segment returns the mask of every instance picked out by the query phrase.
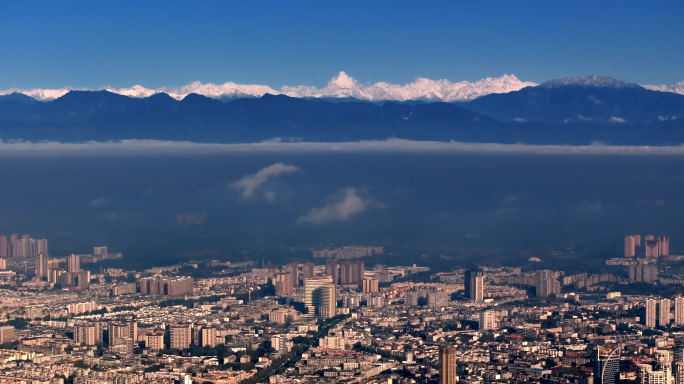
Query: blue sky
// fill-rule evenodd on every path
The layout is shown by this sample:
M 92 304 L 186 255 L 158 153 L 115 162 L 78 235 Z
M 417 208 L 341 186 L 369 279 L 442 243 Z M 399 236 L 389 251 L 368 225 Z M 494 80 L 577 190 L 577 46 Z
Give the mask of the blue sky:
M 598 73 L 637 83 L 668 84 L 684 80 L 684 2 L 678 1 L 456 1 L 440 2 L 366 1 L 234 1 L 177 2 L 173 1 L 112 1 L 108 2 L 4 1 L 0 5 L 0 88 L 130 86 L 138 84 L 148 87 L 179 86 L 195 81 L 220 83 L 227 82 L 266 84 L 274 87 L 303 84 L 321 86 L 342 69 L 361 82 L 407 83 L 417 77 L 444 78 L 454 81 L 474 80 L 514 73 L 519 79 L 540 82 L 551 78 Z

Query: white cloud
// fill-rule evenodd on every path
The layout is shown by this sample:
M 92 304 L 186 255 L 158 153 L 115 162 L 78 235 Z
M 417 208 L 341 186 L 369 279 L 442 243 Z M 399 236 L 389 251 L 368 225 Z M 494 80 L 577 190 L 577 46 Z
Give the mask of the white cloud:
M 430 141 L 419 141 L 391 138 L 392 139 L 349 142 L 266 142 L 237 144 L 197 143 L 181 141 L 141 140 L 124 140 L 116 142 L 91 142 L 75 143 L 12 141 L 4 142 L 0 140 L 0 157 L 20 157 L 53 156 L 76 157 L 82 156 L 95 157 L 118 156 L 192 156 L 237 153 L 336 153 L 342 152 L 355 153 L 359 152 L 376 153 L 413 153 L 430 152 L 453 153 L 483 153 L 569 155 L 684 155 L 684 146 L 612 146 L 593 143 L 589 145 L 542 145 L 450 142 Z
M 352 216 L 365 210 L 369 204 L 369 200 L 361 198 L 357 193 L 356 188 L 345 188 L 341 199 L 335 202 L 329 204 L 322 208 L 313 208 L 309 213 L 299 218 L 298 223 L 322 224 L 333 221 L 343 221 L 347 220 Z
M 581 115 L 577 115 L 577 118 L 581 120 L 588 121 L 592 121 L 593 119 L 594 118 L 586 117 Z
M 89 202 L 89 205 L 93 207 L 99 207 L 108 204 L 109 200 L 105 198 L 101 197 L 99 198 L 97 198 Z
M 610 121 L 613 122 L 621 123 L 625 123 L 627 121 L 624 119 L 619 117 L 611 116 Z
M 526 122 L 526 119 L 522 118 L 514 118 L 513 120 L 517 122 Z
M 258 172 L 252 175 L 246 175 L 241 179 L 231 184 L 230 187 L 237 189 L 242 190 L 242 198 L 249 198 L 255 189 L 270 179 L 275 178 L 283 174 L 288 174 L 301 171 L 299 167 L 280 163 L 276 163 L 258 171 Z M 264 196 L 269 200 L 275 199 L 275 193 L 267 194 Z

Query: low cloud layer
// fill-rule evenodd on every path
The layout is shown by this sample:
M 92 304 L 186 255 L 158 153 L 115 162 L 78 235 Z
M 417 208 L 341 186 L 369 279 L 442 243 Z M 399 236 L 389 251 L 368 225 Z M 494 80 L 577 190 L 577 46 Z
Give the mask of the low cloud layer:
M 231 184 L 230 187 L 242 191 L 242 198 L 246 199 L 252 196 L 253 192 L 260 186 L 270 179 L 276 178 L 281 175 L 302 171 L 299 167 L 280 163 L 276 163 L 258 171 L 257 173 L 250 175 L 246 175 L 238 181 Z M 267 191 L 264 195 L 267 200 L 271 201 L 275 197 L 275 193 L 271 191 Z
M 155 156 L 212 155 L 226 153 L 308 153 L 373 152 L 401 153 L 406 152 L 419 153 L 423 152 L 505 154 L 594 155 L 684 155 L 684 146 L 612 146 L 597 144 L 579 146 L 561 145 L 541 145 L 449 142 L 427 141 L 416 141 L 399 139 L 376 140 L 352 142 L 286 142 L 273 139 L 265 142 L 236 144 L 219 144 L 153 140 L 124 140 L 116 142 L 92 142 L 77 143 L 39 142 L 35 143 L 20 141 L 0 142 L 0 156 L 6 157 L 29 156 Z
M 368 199 L 364 199 L 359 196 L 355 188 L 347 188 L 343 190 L 342 198 L 321 208 L 314 208 L 308 213 L 299 219 L 297 223 L 306 223 L 318 225 L 334 221 L 346 221 L 354 215 L 366 210 L 369 204 Z

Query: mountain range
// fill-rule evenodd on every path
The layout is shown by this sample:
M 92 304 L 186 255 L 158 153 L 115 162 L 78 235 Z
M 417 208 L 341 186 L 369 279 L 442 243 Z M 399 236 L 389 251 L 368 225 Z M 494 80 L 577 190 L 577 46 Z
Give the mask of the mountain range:
M 0 139 L 47 140 L 71 142 L 95 140 L 150 139 L 208 142 L 254 142 L 278 137 L 310 141 L 355 141 L 395 137 L 418 140 L 576 145 L 597 142 L 625 145 L 676 145 L 684 143 L 684 95 L 656 90 L 598 75 L 551 80 L 535 86 L 527 86 L 504 93 L 489 93 L 466 102 L 455 93 L 454 83 L 445 84 L 439 91 L 434 82 L 420 80 L 394 90 L 390 86 L 383 88 L 377 84 L 363 88 L 351 78 L 341 73 L 324 88 L 298 91 L 303 97 L 266 93 L 258 97 L 254 94 L 225 101 L 192 92 L 184 96 L 154 91 L 149 94 L 126 95 L 108 90 L 92 91 L 70 91 L 50 101 L 40 101 L 18 92 L 0 96 Z M 506 81 L 519 82 L 516 77 L 505 77 L 489 81 L 490 89 L 500 89 Z M 398 95 L 407 92 L 400 101 L 382 101 L 382 95 Z M 437 99 L 454 98 L 454 102 L 430 102 L 426 89 Z M 471 94 L 475 82 L 459 88 L 461 95 Z M 422 94 L 422 100 L 408 99 L 411 94 Z M 487 82 L 478 85 L 482 89 Z

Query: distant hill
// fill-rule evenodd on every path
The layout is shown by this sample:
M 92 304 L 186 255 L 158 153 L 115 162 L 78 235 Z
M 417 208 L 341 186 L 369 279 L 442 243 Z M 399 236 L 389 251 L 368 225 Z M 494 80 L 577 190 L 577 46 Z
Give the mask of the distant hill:
M 520 90 L 507 93 L 486 95 L 469 102 L 457 105 L 502 121 L 536 121 L 552 124 L 585 123 L 594 124 L 647 124 L 676 119 L 684 119 L 684 95 L 674 93 L 649 90 L 639 85 L 617 80 L 605 76 L 593 75 L 585 77 L 569 77 L 564 79 L 547 81 L 535 87 L 527 87 Z

